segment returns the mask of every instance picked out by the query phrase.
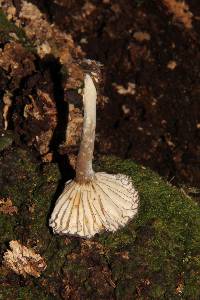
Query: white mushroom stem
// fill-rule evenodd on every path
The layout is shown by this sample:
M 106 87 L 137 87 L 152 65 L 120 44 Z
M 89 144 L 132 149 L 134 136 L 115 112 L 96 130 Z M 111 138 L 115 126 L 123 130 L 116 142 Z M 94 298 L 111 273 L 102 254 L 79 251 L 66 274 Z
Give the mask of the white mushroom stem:
M 90 75 L 86 74 L 84 82 L 85 86 L 84 87 L 83 99 L 84 109 L 84 117 L 82 137 L 76 167 L 76 182 L 83 183 L 88 182 L 92 180 L 94 176 L 94 172 L 92 168 L 92 163 L 94 147 L 95 136 L 96 120 L 96 105 L 97 93 L 92 79 Z
M 131 178 L 122 174 L 113 175 L 102 172 L 94 173 L 92 166 L 92 162 L 94 146 L 96 119 L 96 100 L 97 96 L 95 87 L 91 77 L 86 74 L 83 99 L 84 105 L 84 121 L 82 137 L 79 154 L 78 155 L 75 180 L 68 181 L 63 192 L 58 199 L 50 219 L 49 224 L 53 229 L 54 233 L 63 234 L 71 234 L 89 238 L 104 230 L 115 232 L 119 228 L 125 225 L 137 212 L 139 199 L 138 194 L 133 185 Z

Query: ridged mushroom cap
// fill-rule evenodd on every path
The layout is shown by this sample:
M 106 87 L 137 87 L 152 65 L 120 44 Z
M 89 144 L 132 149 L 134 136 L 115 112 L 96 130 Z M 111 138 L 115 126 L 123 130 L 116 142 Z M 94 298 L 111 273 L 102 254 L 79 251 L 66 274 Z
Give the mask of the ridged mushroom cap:
M 62 234 L 71 234 L 89 238 L 102 231 L 109 231 L 114 232 L 120 227 L 125 225 L 137 212 L 138 208 L 138 201 L 139 199 L 138 194 L 133 185 L 131 180 L 128 176 L 121 174 L 114 175 L 101 172 L 95 173 L 94 179 L 88 183 L 81 184 L 73 180 L 67 182 L 63 192 L 57 201 L 49 223 L 55 233 Z

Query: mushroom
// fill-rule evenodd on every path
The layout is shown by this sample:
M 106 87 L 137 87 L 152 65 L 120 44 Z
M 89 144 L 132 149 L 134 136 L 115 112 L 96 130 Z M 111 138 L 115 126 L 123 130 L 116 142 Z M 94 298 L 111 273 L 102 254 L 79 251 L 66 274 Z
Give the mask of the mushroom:
M 139 196 L 132 183 L 131 177 L 121 174 L 108 174 L 104 172 L 93 172 L 92 164 L 94 145 L 96 121 L 96 106 L 97 92 L 92 77 L 86 73 L 84 81 L 83 99 L 84 109 L 84 117 L 82 137 L 76 165 L 76 175 L 74 180 L 69 180 L 66 184 L 63 192 L 58 199 L 56 203 L 50 219 L 49 224 L 52 228 L 54 233 L 63 234 L 69 234 L 89 238 L 102 231 L 109 231 L 113 232 L 127 223 L 137 213 L 138 207 Z

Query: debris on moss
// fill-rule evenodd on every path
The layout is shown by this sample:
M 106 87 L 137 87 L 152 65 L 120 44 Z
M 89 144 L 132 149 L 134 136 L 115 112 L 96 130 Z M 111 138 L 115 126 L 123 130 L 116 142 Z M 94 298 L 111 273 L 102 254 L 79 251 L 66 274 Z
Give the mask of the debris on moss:
M 0 213 L 12 215 L 17 213 L 17 207 L 13 206 L 12 201 L 12 200 L 8 198 L 6 199 L 0 199 Z
M 9 246 L 11 247 L 4 253 L 3 260 L 3 264 L 9 269 L 10 269 L 17 274 L 22 276 L 25 277 L 29 275 L 36 277 L 40 277 L 41 272 L 43 272 L 46 268 L 46 264 L 44 260 L 40 255 L 35 253 L 32 249 L 26 247 L 17 241 L 10 241 Z
M 169 12 L 173 14 L 175 20 L 183 24 L 186 29 L 192 29 L 192 21 L 193 15 L 190 10 L 188 5 L 185 1 L 169 0 L 163 0 L 163 3 L 169 11 Z
M 135 298 L 158 299 L 199 299 L 200 263 L 199 257 L 200 237 L 200 213 L 196 202 L 163 180 L 155 173 L 129 160 L 124 161 L 114 157 L 104 157 L 96 163 L 96 171 L 102 170 L 112 173 L 120 172 L 131 176 L 140 194 L 140 207 L 138 215 L 125 227 L 113 234 L 107 233 L 95 236 L 92 240 L 86 240 L 74 237 L 53 235 L 48 226 L 48 220 L 53 204 L 57 197 L 60 178 L 57 164 L 46 164 L 42 166 L 37 162 L 32 154 L 20 149 L 11 149 L 1 154 L 0 165 L 2 172 L 0 177 L 1 189 L 0 196 L 4 198 L 10 197 L 18 210 L 18 215 L 0 215 L 0 252 L 2 258 L 10 240 L 18 240 L 28 247 L 32 248 L 46 259 L 47 268 L 40 278 L 22 278 L 8 270 L 2 272 L 0 294 L 2 299 L 10 299 L 11 295 L 16 294 L 16 299 L 35 299 L 38 290 L 42 291 L 42 299 L 50 299 L 55 297 L 61 299 L 89 299 L 93 298 L 102 299 L 131 299 Z

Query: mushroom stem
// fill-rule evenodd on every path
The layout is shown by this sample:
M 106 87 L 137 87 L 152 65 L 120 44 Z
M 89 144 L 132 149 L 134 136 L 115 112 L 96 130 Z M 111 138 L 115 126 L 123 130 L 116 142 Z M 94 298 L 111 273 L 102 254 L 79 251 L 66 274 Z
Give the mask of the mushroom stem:
M 86 183 L 92 181 L 94 176 L 94 172 L 92 168 L 92 163 L 94 147 L 95 136 L 96 120 L 96 104 L 97 94 L 95 86 L 92 79 L 89 74 L 86 74 L 84 82 L 83 104 L 84 106 L 84 117 L 82 137 L 81 139 L 80 148 L 78 155 L 76 167 L 76 176 L 75 180 L 79 183 Z
M 50 219 L 49 224 L 53 229 L 53 233 L 64 234 L 71 234 L 83 237 L 91 238 L 95 234 L 106 230 L 114 232 L 119 228 L 127 223 L 130 219 L 136 215 L 138 207 L 139 196 L 133 185 L 131 178 L 123 174 L 109 174 L 102 172 L 93 173 L 92 164 L 95 137 L 96 117 L 96 104 L 97 92 L 93 81 L 90 75 L 86 74 L 84 82 L 85 84 L 83 96 L 84 110 L 84 118 L 82 138 L 76 166 L 76 178 L 67 182 L 63 192 L 58 199 L 56 203 Z

